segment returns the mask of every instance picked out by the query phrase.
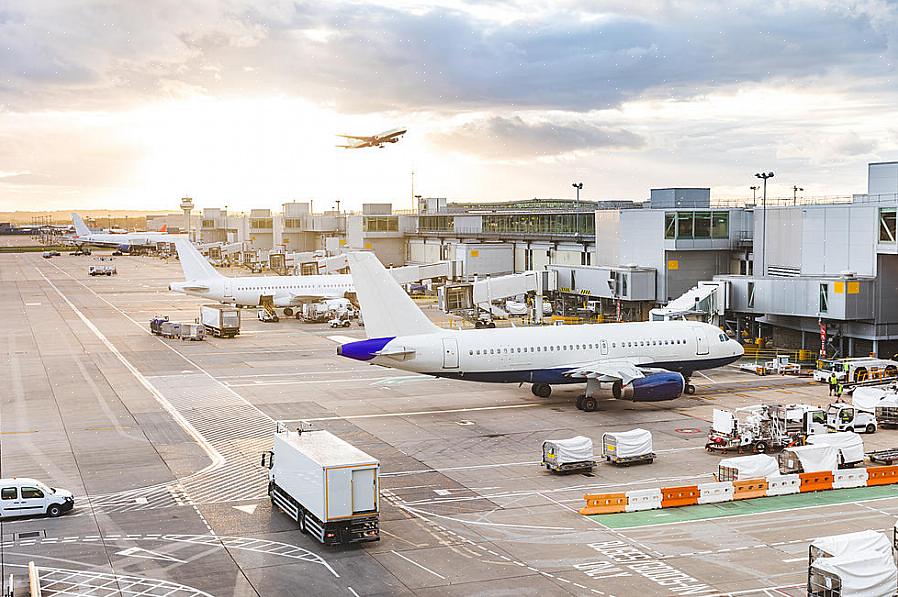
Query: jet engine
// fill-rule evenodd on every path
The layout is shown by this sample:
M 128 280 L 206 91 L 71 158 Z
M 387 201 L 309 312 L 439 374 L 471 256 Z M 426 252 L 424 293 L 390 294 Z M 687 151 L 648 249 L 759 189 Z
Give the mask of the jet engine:
M 129 253 L 131 250 L 131 245 L 127 244 L 121 244 L 117 246 L 117 250 L 120 252 L 125 253 Z
M 675 400 L 683 394 L 685 386 L 685 378 L 678 372 L 660 372 L 647 375 L 645 377 L 633 380 L 629 385 L 621 389 L 621 398 L 631 400 L 635 402 L 654 402 Z

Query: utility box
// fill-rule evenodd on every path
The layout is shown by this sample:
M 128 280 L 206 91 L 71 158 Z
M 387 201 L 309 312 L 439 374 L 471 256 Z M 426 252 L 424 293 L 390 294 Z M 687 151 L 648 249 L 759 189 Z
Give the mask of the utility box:
M 232 306 L 216 304 L 201 305 L 201 315 L 200 322 L 204 327 L 206 332 L 218 337 L 233 337 L 239 334 L 240 330 L 240 313 L 238 309 Z
M 269 494 L 273 503 L 299 524 L 300 529 L 326 544 L 335 544 L 379 541 L 379 461 L 343 440 L 325 430 L 291 431 L 282 428 L 280 424 L 275 434 L 273 450 L 263 455 L 262 465 L 269 469 Z

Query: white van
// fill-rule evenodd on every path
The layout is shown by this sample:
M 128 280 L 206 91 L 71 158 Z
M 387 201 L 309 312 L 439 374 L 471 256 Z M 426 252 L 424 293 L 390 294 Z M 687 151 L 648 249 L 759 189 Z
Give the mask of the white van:
M 0 479 L 0 518 L 46 514 L 51 517 L 56 517 L 73 509 L 74 505 L 74 499 L 72 493 L 66 490 L 51 488 L 37 480 L 25 478 L 12 478 L 8 479 Z

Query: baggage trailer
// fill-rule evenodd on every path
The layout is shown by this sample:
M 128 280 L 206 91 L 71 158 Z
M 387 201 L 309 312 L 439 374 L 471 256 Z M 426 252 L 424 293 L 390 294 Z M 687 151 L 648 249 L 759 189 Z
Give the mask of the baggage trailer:
M 545 440 L 542 445 L 542 461 L 547 470 L 557 473 L 565 473 L 577 471 L 590 471 L 594 468 L 596 463 L 593 459 L 593 444 L 591 439 L 583 436 L 577 436 L 572 438 L 556 440 Z
M 885 427 L 898 427 L 898 395 L 889 394 L 885 396 L 878 402 L 874 408 L 875 416 L 878 425 Z
M 237 308 L 229 305 L 213 304 L 201 305 L 201 313 L 200 322 L 204 327 L 206 332 L 217 337 L 234 337 L 240 333 L 240 313 Z
M 889 539 L 880 532 L 869 530 L 841 535 L 817 538 L 810 544 L 808 553 L 807 596 L 812 597 L 883 597 L 895 595 L 898 590 L 898 569 L 895 564 Z
M 100 275 L 111 276 L 117 274 L 116 266 L 112 265 L 91 265 L 88 269 L 88 274 L 91 276 L 96 276 Z
M 162 317 L 157 315 L 149 321 L 150 330 L 153 335 L 161 335 L 161 325 L 169 321 L 169 317 L 167 316 Z
M 652 463 L 656 455 L 653 451 L 652 437 L 650 431 L 638 428 L 626 432 L 606 433 L 602 436 L 603 454 L 606 461 L 616 465 L 629 466 L 633 464 Z
M 301 531 L 308 533 L 324 544 L 340 544 L 379 541 L 379 461 L 325 430 L 289 431 L 279 422 L 275 433 L 273 450 L 262 454 L 262 466 L 268 468 L 269 483 L 268 492 L 273 504 L 298 523 Z

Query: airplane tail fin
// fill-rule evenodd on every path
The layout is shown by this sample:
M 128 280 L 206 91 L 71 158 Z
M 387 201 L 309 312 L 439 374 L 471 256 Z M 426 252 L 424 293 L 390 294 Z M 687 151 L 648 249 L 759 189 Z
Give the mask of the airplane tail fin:
M 76 213 L 71 214 L 76 233 L 79 236 L 86 236 L 91 234 L 90 230 L 84 222 L 80 215 Z
M 197 280 L 223 277 L 194 246 L 186 239 L 177 239 L 175 245 L 181 266 L 186 280 Z
M 159 230 L 159 232 L 166 233 L 167 233 L 167 224 L 163 224 Z
M 369 338 L 379 338 L 430 333 L 439 330 L 418 307 L 380 262 L 372 252 L 351 252 L 347 254 L 354 285 L 362 311 L 366 333 Z

